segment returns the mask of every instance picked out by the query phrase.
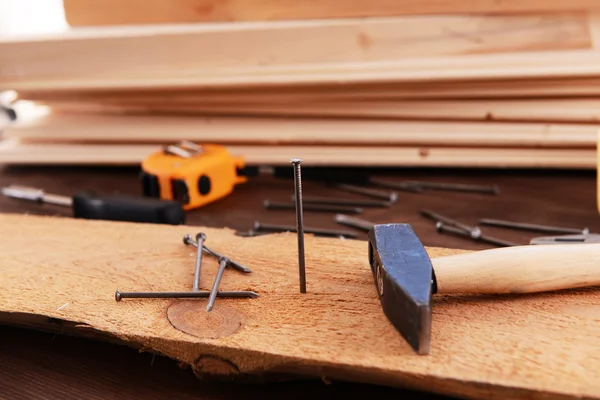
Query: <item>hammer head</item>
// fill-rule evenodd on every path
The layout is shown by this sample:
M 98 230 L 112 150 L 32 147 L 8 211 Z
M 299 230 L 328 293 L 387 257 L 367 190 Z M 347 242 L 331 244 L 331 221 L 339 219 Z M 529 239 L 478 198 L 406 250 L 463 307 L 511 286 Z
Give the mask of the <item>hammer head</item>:
M 418 354 L 429 354 L 431 330 L 431 298 L 435 290 L 435 278 L 431 261 L 424 247 L 409 224 L 401 224 L 377 224 L 369 231 L 368 250 L 369 262 L 384 313 L 393 325 Z

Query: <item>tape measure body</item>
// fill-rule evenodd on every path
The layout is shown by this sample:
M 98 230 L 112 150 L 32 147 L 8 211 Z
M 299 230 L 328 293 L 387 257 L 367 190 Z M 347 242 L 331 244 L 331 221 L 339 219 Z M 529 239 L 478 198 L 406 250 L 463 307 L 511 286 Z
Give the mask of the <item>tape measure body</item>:
M 244 167 L 244 162 L 242 158 L 232 156 L 225 147 L 219 145 L 205 144 L 200 146 L 187 143 L 187 147 L 193 147 L 194 152 L 184 146 L 169 146 L 148 156 L 141 164 L 142 173 L 141 177 L 144 196 L 180 201 L 184 209 L 188 210 L 201 207 L 229 195 L 237 184 L 246 182 L 247 178 L 238 174 Z

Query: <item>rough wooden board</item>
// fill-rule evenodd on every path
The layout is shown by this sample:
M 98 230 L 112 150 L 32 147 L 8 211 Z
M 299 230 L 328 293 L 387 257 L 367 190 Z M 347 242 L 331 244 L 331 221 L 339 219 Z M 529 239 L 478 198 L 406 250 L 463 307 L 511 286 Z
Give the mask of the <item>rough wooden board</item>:
M 367 245 L 361 241 L 306 237 L 308 294 L 299 294 L 295 234 L 242 238 L 227 230 L 182 226 L 177 227 L 79 220 L 5 214 L 0 216 L 4 239 L 0 243 L 0 262 L 3 278 L 0 282 L 0 310 L 7 314 L 2 319 L 18 325 L 23 314 L 37 314 L 78 324 L 80 334 L 102 332 L 192 365 L 196 372 L 229 376 L 275 372 L 290 372 L 398 386 L 407 386 L 469 398 L 598 398 L 600 391 L 600 315 L 598 311 L 600 292 L 595 289 L 515 296 L 448 296 L 435 298 L 431 356 L 417 356 L 387 321 L 382 313 L 367 260 Z M 132 300 L 114 301 L 114 290 L 186 290 L 191 287 L 195 252 L 181 243 L 183 235 L 201 230 L 208 234 L 207 244 L 254 269 L 253 274 L 243 275 L 228 269 L 223 278 L 221 290 L 253 289 L 262 296 L 257 299 L 218 299 L 216 308 L 209 316 L 204 309 L 206 301 Z M 201 281 L 201 289 L 210 288 L 217 262 L 206 256 Z M 195 334 L 186 334 L 171 324 L 176 309 L 187 309 L 187 329 Z M 428 248 L 431 257 L 461 252 L 456 250 Z
M 268 0 L 231 0 L 227 1 L 211 0 L 150 0 L 64 0 L 65 15 L 68 23 L 72 26 L 116 25 L 167 23 L 210 22 L 218 21 L 281 20 L 352 17 L 424 14 L 458 14 L 465 13 L 504 14 L 524 12 L 560 12 L 575 10 L 598 9 L 598 3 L 593 0 L 545 0 L 507 0 L 503 1 L 491 0 L 433 0 L 421 1 L 399 0 L 322 0 L 318 1 Z
M 586 148 L 595 147 L 599 126 L 595 124 L 556 123 L 540 122 L 522 123 L 467 121 L 428 121 L 425 115 L 424 120 L 414 121 L 360 118 L 355 115 L 348 118 L 296 118 L 255 116 L 241 117 L 189 115 L 147 115 L 136 113 L 131 115 L 99 110 L 98 112 L 70 113 L 53 112 L 45 116 L 12 124 L 4 132 L 4 137 L 41 141 L 63 141 L 165 143 L 182 140 L 238 145 L 260 144 L 265 145 L 311 145 L 422 146 L 509 147 L 562 148 L 573 147 Z M 518 112 L 518 104 L 513 107 L 508 106 L 506 112 Z M 533 107 L 532 112 L 544 113 L 544 107 Z M 451 110 L 453 105 L 449 104 L 438 108 Z M 593 104 L 600 107 L 600 101 L 589 104 L 591 110 Z M 433 113 L 437 107 L 433 106 L 429 109 Z M 559 112 L 560 106 L 556 105 L 555 112 Z M 413 110 L 419 110 L 418 105 L 414 105 Z M 562 102 L 564 108 L 569 104 Z M 522 102 L 520 108 L 526 108 Z M 600 117 L 600 108 L 596 112 Z
M 461 167 L 484 168 L 523 168 L 596 169 L 596 148 L 532 148 L 510 147 L 469 147 L 417 146 L 363 146 L 273 145 L 225 145 L 232 154 L 243 157 L 248 165 L 289 165 L 289 160 L 300 155 L 313 165 L 326 166 L 353 166 L 376 167 L 402 166 L 417 167 Z M 22 141 L 12 138 L 0 142 L 0 164 L 27 165 L 139 165 L 144 158 L 161 147 L 165 142 L 152 144 L 92 142 L 64 142 Z

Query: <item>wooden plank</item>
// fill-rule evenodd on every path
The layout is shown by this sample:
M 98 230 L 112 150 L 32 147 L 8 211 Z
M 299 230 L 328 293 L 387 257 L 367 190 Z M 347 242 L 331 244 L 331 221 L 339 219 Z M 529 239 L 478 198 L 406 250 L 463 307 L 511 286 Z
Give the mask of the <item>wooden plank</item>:
M 179 36 L 144 36 L 108 35 L 104 34 L 77 39 L 57 38 L 7 40 L 0 42 L 0 53 L 12 56 L 0 59 L 0 85 L 13 90 L 68 90 L 158 88 L 168 89 L 187 88 L 261 87 L 268 85 L 287 85 L 409 82 L 522 78 L 596 77 L 600 75 L 600 52 L 587 49 L 576 49 L 479 54 L 423 56 L 413 55 L 405 56 L 391 52 L 388 45 L 379 47 L 381 57 L 350 54 L 337 50 L 321 54 L 322 45 L 305 47 L 316 50 L 311 62 L 301 60 L 304 52 L 297 52 L 287 41 L 277 44 L 288 49 L 282 53 L 290 57 L 276 55 L 256 61 L 256 48 L 264 45 L 259 41 L 253 46 L 245 45 L 238 48 L 237 41 L 228 49 L 220 40 L 207 43 L 214 48 L 206 53 L 199 52 L 200 45 L 188 40 L 178 43 L 166 39 Z M 229 55 L 222 58 L 206 57 L 215 53 Z
M 44 104 L 52 109 L 53 114 L 69 114 L 101 114 L 112 120 L 112 115 L 152 115 L 161 117 L 186 115 L 192 117 L 218 116 L 285 117 L 324 118 L 329 117 L 357 119 L 384 119 L 419 120 L 413 126 L 419 124 L 426 126 L 428 121 L 442 120 L 449 121 L 491 121 L 565 123 L 578 123 L 595 124 L 600 121 L 600 102 L 597 98 L 571 99 L 544 99 L 515 99 L 489 100 L 485 99 L 447 100 L 387 100 L 323 101 L 288 103 L 261 103 L 217 104 L 205 101 L 189 102 L 176 100 L 168 102 L 157 99 L 140 102 L 119 101 L 104 103 L 90 103 L 52 102 Z M 399 127 L 402 132 L 397 138 L 403 137 L 406 131 Z M 464 123 L 465 128 L 469 130 L 472 124 Z M 374 129 L 381 121 L 373 121 Z M 492 137 L 495 125 L 487 124 L 492 126 Z M 511 124 L 506 128 L 511 130 Z M 579 127 L 575 129 L 586 129 Z
M 594 288 L 527 295 L 481 296 L 450 295 L 434 297 L 431 355 L 417 356 L 386 319 L 382 311 L 368 263 L 366 242 L 306 236 L 307 294 L 298 293 L 296 236 L 290 233 L 249 238 L 238 237 L 230 230 L 190 226 L 169 226 L 2 214 L 3 239 L 0 243 L 0 258 L 4 279 L 0 280 L 0 308 L 5 324 L 39 324 L 32 316 L 43 316 L 49 326 L 64 325 L 69 333 L 101 339 L 122 341 L 133 347 L 158 352 L 191 366 L 197 375 L 230 379 L 253 377 L 269 379 L 269 373 L 301 374 L 411 388 L 466 398 L 509 399 L 555 398 L 560 399 L 599 398 L 600 362 L 598 311 L 600 292 Z M 206 300 L 114 300 L 115 291 L 182 291 L 191 290 L 195 251 L 182 243 L 183 234 L 205 232 L 212 248 L 254 269 L 250 275 L 227 270 L 220 286 L 222 290 L 254 289 L 261 296 L 256 299 L 217 299 L 214 311 L 206 313 Z M 200 288 L 209 290 L 217 268 L 216 259 L 204 257 Z M 462 252 L 448 249 L 426 248 L 431 258 Z M 32 252 L 32 237 L 37 245 Z
M 475 81 L 471 80 L 436 82 L 406 82 L 399 84 L 391 83 L 303 85 L 286 85 L 250 88 L 188 89 L 182 88 L 178 90 L 156 89 L 119 90 L 98 88 L 91 90 L 31 91 L 22 89 L 19 93 L 19 98 L 47 102 L 97 102 L 108 103 L 121 101 L 163 104 L 176 101 L 184 104 L 206 102 L 219 105 L 249 103 L 280 103 L 338 101 L 439 99 L 487 99 L 600 97 L 600 78 L 572 78 L 566 77 L 561 79 L 511 79 Z
M 290 0 L 230 0 L 225 2 L 216 0 L 171 0 L 167 3 L 160 0 L 64 0 L 64 8 L 67 21 L 71 26 L 117 25 L 170 23 L 287 20 L 325 18 L 366 17 L 423 14 L 499 13 L 540 12 L 550 11 L 554 12 L 575 10 L 598 9 L 598 3 L 593 0 L 576 0 L 572 1 L 558 0 L 506 0 L 502 1 L 486 0 L 472 0 L 468 1 L 452 0 L 437 1 L 433 0 L 418 1 L 402 0 L 354 0 L 350 1 L 334 0 L 307 1 L 301 2 Z
M 4 137 L 48 141 L 139 142 L 171 142 L 179 140 L 187 140 L 225 144 L 343 145 L 373 145 L 458 146 L 549 147 L 595 147 L 599 126 L 578 124 L 468 122 L 395 121 L 391 120 L 357 119 L 237 117 L 171 116 L 80 114 L 51 114 L 31 120 L 17 123 L 5 129 Z
M 502 147 L 498 148 L 414 146 L 300 146 L 231 145 L 226 147 L 233 154 L 243 157 L 248 165 L 289 165 L 289 159 L 303 157 L 309 164 L 323 166 L 394 167 L 447 167 L 577 169 L 596 170 L 596 147 L 567 149 L 555 148 L 518 148 Z M 159 144 L 56 143 L 22 142 L 12 139 L 0 142 L 0 164 L 18 165 L 138 165 L 149 154 L 160 149 Z

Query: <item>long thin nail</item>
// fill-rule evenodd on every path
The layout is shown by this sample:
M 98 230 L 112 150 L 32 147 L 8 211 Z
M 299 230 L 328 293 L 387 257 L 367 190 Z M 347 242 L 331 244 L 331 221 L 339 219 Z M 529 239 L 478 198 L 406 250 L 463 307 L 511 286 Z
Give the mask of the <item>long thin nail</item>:
M 339 190 L 351 193 L 363 195 L 369 197 L 377 198 L 382 199 L 392 204 L 396 203 L 398 199 L 398 195 L 397 192 L 388 192 L 370 188 L 347 184 L 333 184 L 333 187 Z
M 195 268 L 193 287 L 192 291 L 196 292 L 199 291 L 199 287 L 201 268 L 203 250 L 202 252 L 203 244 L 204 240 L 205 242 L 206 236 L 204 233 L 198 233 L 196 236 L 197 248 L 197 252 Z
M 209 298 L 207 306 L 207 311 L 209 312 L 213 309 L 216 298 L 218 292 L 218 288 L 222 279 L 223 274 L 226 267 L 229 261 L 226 257 L 221 257 L 219 260 L 219 268 L 217 272 Z
M 441 233 L 449 233 L 465 237 L 467 237 L 476 241 L 484 242 L 504 247 L 517 246 L 518 244 L 500 239 L 492 237 L 487 236 L 482 234 L 477 237 L 473 237 L 467 232 L 459 228 L 452 226 L 448 226 L 443 223 L 445 222 L 438 221 L 436 224 L 436 230 Z
M 552 233 L 579 234 L 589 234 L 589 229 L 587 228 L 582 229 L 561 227 L 537 224 L 526 223 L 520 222 L 501 220 L 495 219 L 479 219 L 479 224 L 484 225 L 500 227 L 517 229 L 531 231 Z
M 320 228 L 304 227 L 304 232 L 313 234 L 317 236 L 336 237 L 342 236 L 348 238 L 357 238 L 358 236 L 356 233 L 348 230 L 335 230 Z M 291 225 L 287 225 L 265 224 L 255 220 L 253 231 L 258 232 L 297 232 L 297 227 Z
M 464 184 L 450 183 L 432 182 L 416 181 L 405 181 L 402 183 L 408 186 L 418 187 L 422 189 L 444 190 L 449 191 L 471 192 L 480 193 L 492 194 L 496 195 L 500 193 L 500 188 L 496 185 L 491 186 L 479 185 Z
M 336 214 L 334 217 L 334 221 L 339 224 L 349 226 L 361 230 L 368 232 L 375 224 L 373 222 L 358 218 L 342 214 Z
M 251 273 L 252 271 L 250 268 L 246 267 L 241 264 L 230 259 L 229 265 L 233 268 L 239 271 L 246 273 Z M 186 245 L 190 245 L 198 248 L 198 245 L 191 235 L 187 234 L 183 237 L 183 241 Z M 203 250 L 208 254 L 218 259 L 224 257 L 223 255 L 203 245 Z
M 370 200 L 364 200 L 344 199 L 321 197 L 304 197 L 304 203 L 315 204 L 319 204 L 337 206 L 365 207 L 380 207 L 385 208 L 391 206 L 391 203 L 386 201 Z M 292 195 L 292 202 L 294 199 Z
M 310 204 L 302 205 L 303 210 L 309 211 L 320 212 L 335 212 L 353 214 L 358 214 L 363 212 L 363 208 L 354 207 L 334 206 L 330 205 Z M 264 209 L 272 209 L 291 210 L 295 209 L 295 202 L 288 203 L 265 200 L 264 203 Z
M 117 302 L 125 298 L 150 298 L 163 299 L 167 298 L 171 299 L 180 298 L 208 298 L 212 292 L 207 291 L 189 292 L 121 292 L 117 290 L 115 294 L 115 298 Z M 260 296 L 256 293 L 251 291 L 223 291 L 217 292 L 216 296 L 220 298 L 256 298 Z
M 449 218 L 428 210 L 421 210 L 420 213 L 424 216 L 433 220 L 436 222 L 442 222 L 446 225 L 450 225 L 468 232 L 471 237 L 475 239 L 481 236 L 481 229 L 475 226 L 471 226 Z
M 297 158 L 290 160 L 294 168 L 294 177 L 295 199 L 294 203 L 291 204 L 296 210 L 296 216 L 298 244 L 299 276 L 300 293 L 306 293 L 305 255 L 304 240 L 303 204 L 302 201 L 302 191 L 301 168 L 302 159 Z
M 412 192 L 422 192 L 423 190 L 422 188 L 414 185 L 409 185 L 405 183 L 401 182 L 396 182 L 378 178 L 370 178 L 368 182 L 372 185 L 390 189 Z

